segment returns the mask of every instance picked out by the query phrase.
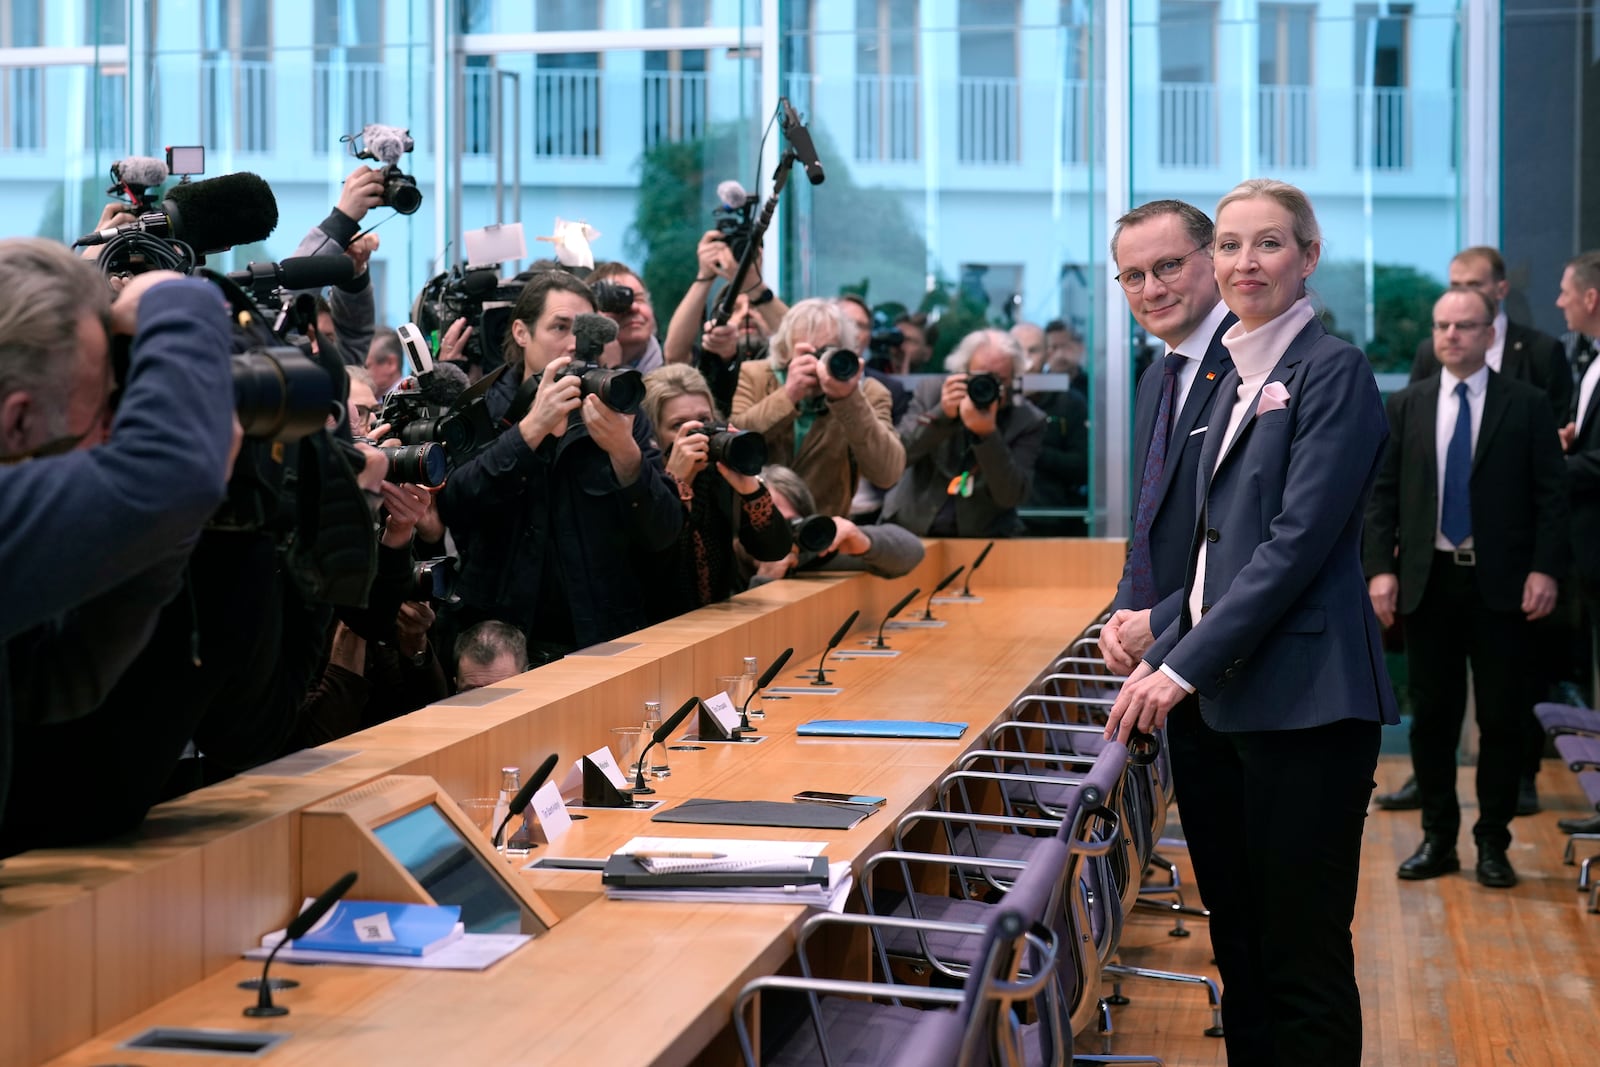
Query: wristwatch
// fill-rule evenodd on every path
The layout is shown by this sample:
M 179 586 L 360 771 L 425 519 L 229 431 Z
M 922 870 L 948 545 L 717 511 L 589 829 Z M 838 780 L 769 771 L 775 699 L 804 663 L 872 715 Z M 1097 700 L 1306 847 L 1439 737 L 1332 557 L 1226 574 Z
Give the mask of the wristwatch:
M 429 645 L 425 642 L 423 647 L 417 654 L 406 656 L 406 658 L 412 666 L 419 667 L 425 666 L 428 662 L 429 658 Z

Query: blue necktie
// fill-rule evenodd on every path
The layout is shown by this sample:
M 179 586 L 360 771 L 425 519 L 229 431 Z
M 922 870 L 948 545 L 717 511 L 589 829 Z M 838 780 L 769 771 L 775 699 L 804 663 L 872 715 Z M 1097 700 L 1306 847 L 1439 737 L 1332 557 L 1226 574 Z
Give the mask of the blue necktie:
M 1132 601 L 1130 607 L 1140 610 L 1154 606 L 1158 598 L 1154 585 L 1153 562 L 1150 549 L 1149 536 L 1158 503 L 1158 491 L 1164 469 L 1176 392 L 1176 377 L 1186 358 L 1179 354 L 1173 353 L 1165 357 L 1163 363 L 1163 383 L 1141 483 L 1128 562 Z
M 1455 428 L 1447 448 L 1440 525 L 1440 531 L 1452 544 L 1459 545 L 1471 535 L 1472 530 L 1469 482 L 1472 462 L 1471 415 L 1466 382 L 1459 382 L 1455 389 L 1458 400 L 1458 415 Z

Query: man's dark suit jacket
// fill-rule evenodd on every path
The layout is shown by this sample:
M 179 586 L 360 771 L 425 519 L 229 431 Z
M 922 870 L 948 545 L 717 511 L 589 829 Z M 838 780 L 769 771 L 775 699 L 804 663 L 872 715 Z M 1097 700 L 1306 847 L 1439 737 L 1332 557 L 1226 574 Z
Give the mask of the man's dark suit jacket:
M 1571 507 L 1570 540 L 1574 570 L 1582 595 L 1589 600 L 1600 600 L 1600 388 L 1591 398 L 1578 435 L 1569 448 L 1566 457 L 1567 485 Z
M 1483 603 L 1493 611 L 1520 611 L 1525 578 L 1533 570 L 1561 579 L 1566 573 L 1568 510 L 1559 445 L 1545 395 L 1532 385 L 1490 371 L 1484 398 L 1484 407 L 1473 458 L 1470 485 L 1473 544 L 1477 553 L 1474 571 Z M 1391 434 L 1368 507 L 1362 562 L 1368 579 L 1382 573 L 1397 573 L 1399 581 L 1398 611 L 1407 615 L 1420 607 L 1433 561 L 1439 495 L 1436 424 L 1441 379 L 1436 371 L 1433 378 L 1417 382 L 1392 395 L 1386 405 Z
M 1168 455 L 1157 494 L 1157 511 L 1149 533 L 1154 585 L 1159 601 L 1156 605 L 1133 604 L 1131 578 L 1125 566 L 1112 609 L 1151 607 L 1151 634 L 1159 634 L 1177 618 L 1196 518 L 1195 487 L 1200 454 L 1205 444 L 1217 386 L 1234 365 L 1221 339 L 1238 318 L 1229 312 L 1213 336 L 1170 433 Z M 1134 510 L 1137 510 L 1139 488 L 1152 438 L 1164 376 L 1160 361 L 1154 361 L 1140 379 L 1136 397 L 1134 441 Z
M 1500 374 L 1506 378 L 1527 382 L 1545 393 L 1557 426 L 1565 425 L 1570 419 L 1573 400 L 1573 383 L 1565 351 L 1560 340 L 1535 329 L 1513 322 L 1508 322 Z M 1410 383 L 1416 383 L 1429 378 L 1437 379 L 1441 368 L 1436 358 L 1432 338 L 1428 337 L 1418 345 L 1410 375 Z

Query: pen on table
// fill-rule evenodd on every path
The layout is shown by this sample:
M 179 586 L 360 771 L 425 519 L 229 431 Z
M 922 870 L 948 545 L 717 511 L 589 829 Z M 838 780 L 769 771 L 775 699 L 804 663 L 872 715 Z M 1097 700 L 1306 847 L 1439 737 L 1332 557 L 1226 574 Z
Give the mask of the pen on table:
M 629 854 L 636 859 L 720 859 L 727 858 L 727 854 L 721 852 L 637 851 Z

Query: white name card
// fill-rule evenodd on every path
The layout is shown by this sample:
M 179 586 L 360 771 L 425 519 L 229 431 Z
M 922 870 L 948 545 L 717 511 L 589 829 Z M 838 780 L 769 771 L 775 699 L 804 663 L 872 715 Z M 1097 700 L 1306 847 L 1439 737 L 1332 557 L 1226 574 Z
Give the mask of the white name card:
M 608 745 L 600 749 L 588 754 L 587 758 L 601 769 L 617 788 L 624 789 L 629 785 L 618 765 Z
M 559 787 L 553 781 L 547 781 L 534 795 L 530 803 L 531 812 L 535 820 L 535 836 L 546 843 L 555 841 L 571 827 L 572 821 L 566 807 Z
M 725 690 L 704 701 L 707 707 L 715 717 L 727 730 L 731 731 L 740 725 L 740 718 L 738 709 Z

